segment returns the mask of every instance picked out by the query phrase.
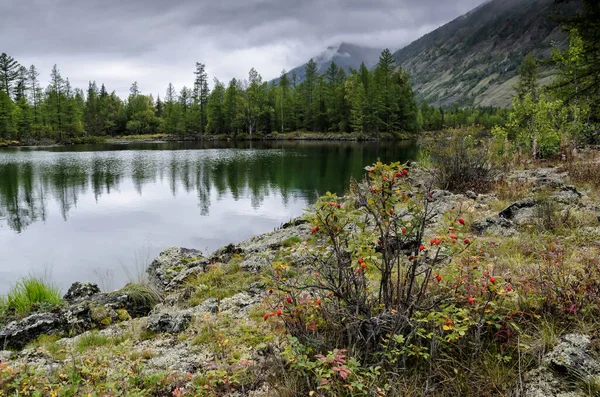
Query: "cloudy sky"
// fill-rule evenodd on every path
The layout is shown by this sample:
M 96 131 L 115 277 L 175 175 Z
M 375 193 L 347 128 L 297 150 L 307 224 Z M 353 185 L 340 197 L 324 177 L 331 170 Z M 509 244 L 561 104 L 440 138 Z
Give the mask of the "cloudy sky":
M 396 49 L 477 6 L 485 0 L 201 0 L 0 0 L 0 53 L 5 52 L 24 65 L 36 64 L 41 74 L 42 83 L 46 83 L 52 65 L 56 63 L 64 77 L 68 77 L 74 87 L 86 88 L 89 80 L 104 83 L 109 91 L 114 90 L 121 96 L 126 96 L 131 83 L 137 80 L 142 92 L 163 95 L 169 80 L 179 89 L 184 85 L 191 86 L 195 61 L 206 63 L 210 80 L 214 77 L 227 82 L 233 77 L 244 78 L 252 66 L 266 79 L 277 77 L 282 69 L 288 70 L 305 62 L 328 47 L 343 41 L 372 47 Z

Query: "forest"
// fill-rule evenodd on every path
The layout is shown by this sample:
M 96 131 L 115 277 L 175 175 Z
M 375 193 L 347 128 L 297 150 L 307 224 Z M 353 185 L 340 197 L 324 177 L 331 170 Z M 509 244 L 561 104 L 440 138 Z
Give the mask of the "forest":
M 246 79 L 232 79 L 228 84 L 214 78 L 210 86 L 205 64 L 196 62 L 192 85 L 178 88 L 169 83 L 163 96 L 143 93 L 136 81 L 131 86 L 129 96 L 124 100 L 103 85 L 90 80 L 87 90 L 73 87 L 68 78 L 63 77 L 57 65 L 53 66 L 47 88 L 42 87 L 39 70 L 32 64 L 28 69 L 6 53 L 0 54 L 0 137 L 3 141 L 28 143 L 51 142 L 91 142 L 106 137 L 162 133 L 185 139 L 196 139 L 211 135 L 239 138 L 300 131 L 323 133 L 353 133 L 381 138 L 391 138 L 424 130 L 439 130 L 447 127 L 480 124 L 488 129 L 504 122 L 505 110 L 492 108 L 442 109 L 417 103 L 407 73 L 397 66 L 390 51 L 384 49 L 376 66 L 370 71 L 364 64 L 358 69 L 347 72 L 333 61 L 323 75 L 317 74 L 317 65 L 312 59 L 308 62 L 305 77 L 301 82 L 295 75 L 283 71 L 278 81 L 268 82 L 253 68 Z

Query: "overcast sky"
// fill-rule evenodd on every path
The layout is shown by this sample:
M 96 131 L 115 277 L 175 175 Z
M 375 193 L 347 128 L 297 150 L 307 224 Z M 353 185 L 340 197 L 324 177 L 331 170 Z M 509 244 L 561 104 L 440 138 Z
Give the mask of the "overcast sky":
M 163 94 L 170 80 L 178 90 L 184 85 L 192 86 L 195 61 L 205 63 L 211 80 L 214 76 L 223 81 L 245 77 L 252 66 L 267 80 L 278 76 L 282 69 L 288 70 L 319 54 L 329 46 L 343 41 L 372 47 L 397 49 L 477 6 L 485 0 L 181 0 L 0 0 L 0 53 L 5 52 L 24 65 L 36 64 L 41 74 L 42 82 L 46 85 L 52 64 L 57 64 L 63 76 L 69 78 L 73 86 L 85 89 L 89 80 L 104 83 L 109 91 L 115 90 L 120 96 L 126 96 L 132 82 L 137 80 L 142 93 Z

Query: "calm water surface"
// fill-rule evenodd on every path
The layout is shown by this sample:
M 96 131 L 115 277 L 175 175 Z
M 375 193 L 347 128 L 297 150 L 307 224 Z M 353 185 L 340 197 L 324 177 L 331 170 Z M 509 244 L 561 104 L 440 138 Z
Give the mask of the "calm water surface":
M 301 215 L 303 210 L 328 190 L 343 194 L 351 177 L 360 178 L 364 167 L 380 158 L 384 162 L 414 159 L 418 150 L 410 143 L 364 143 L 302 142 L 262 143 L 148 143 L 124 145 L 91 145 L 41 149 L 25 148 L 0 150 L 0 294 L 5 293 L 21 276 L 49 274 L 64 292 L 73 281 L 101 282 L 104 288 L 117 288 L 124 284 L 137 267 L 169 246 L 185 246 L 209 253 L 221 246 L 272 230 L 291 218 Z

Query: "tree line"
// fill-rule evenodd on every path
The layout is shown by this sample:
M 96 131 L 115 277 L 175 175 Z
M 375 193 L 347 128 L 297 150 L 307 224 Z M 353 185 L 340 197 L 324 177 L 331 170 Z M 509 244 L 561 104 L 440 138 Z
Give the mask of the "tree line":
M 340 133 L 351 132 L 380 137 L 384 135 L 391 136 L 397 132 L 412 133 L 425 129 L 431 130 L 470 123 L 491 124 L 498 121 L 496 109 L 455 109 L 446 111 L 424 105 L 418 107 L 407 73 L 397 66 L 390 50 L 382 51 L 378 64 L 370 71 L 363 63 L 358 70 L 345 71 L 333 61 L 323 74 L 319 74 L 317 64 L 311 59 L 306 66 L 305 78 L 300 82 L 294 73 L 282 72 L 279 80 L 269 83 L 253 68 L 246 79 L 233 79 L 226 84 L 214 78 L 210 89 L 205 64 L 196 63 L 192 85 L 178 89 L 169 83 L 163 97 L 143 94 L 137 82 L 132 83 L 128 97 L 124 99 L 95 82 L 90 82 L 86 90 L 72 87 L 68 78 L 64 78 L 55 64 L 50 74 L 50 82 L 46 88 L 41 87 L 38 69 L 33 65 L 27 68 L 5 53 L 0 56 L 0 139 L 25 142 L 38 141 L 71 141 L 77 138 L 165 133 L 185 138 L 197 138 L 209 135 L 226 135 L 234 137 L 300 131 L 327 133 Z

